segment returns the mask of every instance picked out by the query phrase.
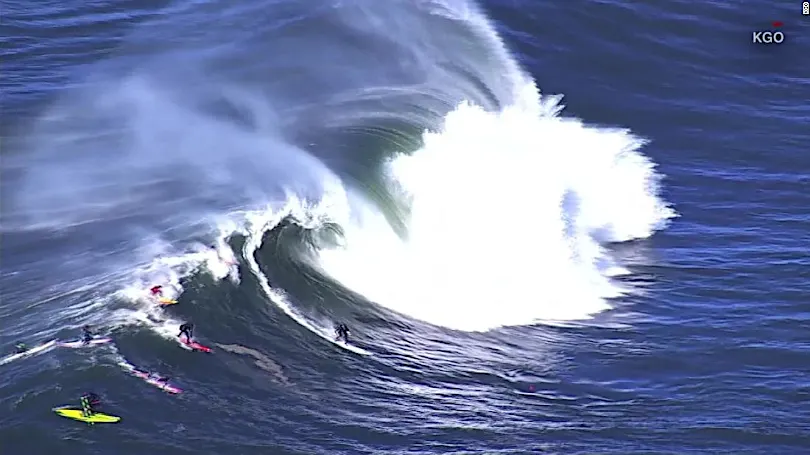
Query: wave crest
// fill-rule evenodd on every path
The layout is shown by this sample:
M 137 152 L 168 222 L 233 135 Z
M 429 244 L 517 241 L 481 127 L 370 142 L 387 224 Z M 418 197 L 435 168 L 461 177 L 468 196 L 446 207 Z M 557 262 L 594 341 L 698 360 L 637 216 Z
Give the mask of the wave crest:
M 424 133 L 424 146 L 413 154 L 396 156 L 389 164 L 390 175 L 411 203 L 407 239 L 401 239 L 378 213 L 368 208 L 361 220 L 346 229 L 346 246 L 320 251 L 319 262 L 324 271 L 349 288 L 390 309 L 427 322 L 460 330 L 486 330 L 502 326 L 528 324 L 541 320 L 576 320 L 609 308 L 608 300 L 630 291 L 610 278 L 628 272 L 612 259 L 606 244 L 651 236 L 676 214 L 658 195 L 658 178 L 653 163 L 638 151 L 645 141 L 624 130 L 589 127 L 578 120 L 560 117 L 559 97 L 540 98 L 533 85 L 527 85 L 517 98 L 519 102 L 497 113 L 464 103 L 446 117 L 442 131 Z

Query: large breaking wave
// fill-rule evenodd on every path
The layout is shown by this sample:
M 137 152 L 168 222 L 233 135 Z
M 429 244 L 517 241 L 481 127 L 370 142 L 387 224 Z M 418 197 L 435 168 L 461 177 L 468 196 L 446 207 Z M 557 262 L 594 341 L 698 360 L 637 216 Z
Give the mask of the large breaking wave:
M 16 150 L 5 159 L 3 230 L 7 243 L 56 242 L 60 259 L 17 255 L 5 264 L 4 287 L 10 290 L 15 279 L 44 281 L 38 300 L 55 316 L 40 332 L 92 318 L 109 324 L 145 324 L 169 339 L 177 322 L 149 302 L 143 290 L 151 283 L 168 283 L 179 295 L 185 278 L 205 270 L 217 279 L 240 277 L 230 245 L 242 244 L 242 262 L 259 280 L 268 298 L 302 326 L 327 338 L 330 322 L 299 309 L 300 302 L 265 277 L 256 256 L 267 233 L 284 221 L 300 225 L 304 239 L 295 259 L 381 307 L 434 325 L 473 331 L 540 321 L 582 319 L 608 308 L 610 299 L 632 291 L 611 278 L 627 272 L 611 255 L 607 244 L 650 236 L 675 214 L 660 197 L 654 164 L 641 153 L 644 141 L 625 130 L 596 127 L 561 115 L 561 97 L 540 95 L 531 79 L 521 73 L 481 13 L 467 4 L 362 2 L 353 8 L 318 8 L 291 14 L 287 26 L 238 35 L 239 21 L 257 21 L 269 12 L 234 10 L 227 29 L 208 28 L 205 38 L 189 32 L 185 41 L 162 43 L 160 54 L 148 45 L 156 29 L 178 31 L 204 25 L 184 19 L 143 25 L 132 38 L 122 57 L 96 65 L 84 84 L 61 98 L 36 121 Z M 306 31 L 307 20 L 320 25 L 318 38 Z M 8 335 L 28 327 L 21 317 Z

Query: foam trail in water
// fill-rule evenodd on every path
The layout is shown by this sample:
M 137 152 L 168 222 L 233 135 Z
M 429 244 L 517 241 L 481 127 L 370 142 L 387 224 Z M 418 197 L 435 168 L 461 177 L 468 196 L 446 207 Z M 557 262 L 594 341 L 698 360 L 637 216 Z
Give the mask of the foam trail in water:
M 675 214 L 657 195 L 657 179 L 653 164 L 638 151 L 644 141 L 623 130 L 590 127 L 577 120 L 559 118 L 559 98 L 540 98 L 532 84 L 516 97 L 519 103 L 494 114 L 466 103 L 447 116 L 443 131 L 424 134 L 424 147 L 410 156 L 399 156 L 390 163 L 391 175 L 411 203 L 408 240 L 400 240 L 382 217 L 370 209 L 357 224 L 347 226 L 345 247 L 320 251 L 320 266 L 349 288 L 386 307 L 430 323 L 461 330 L 486 330 L 502 326 L 530 324 L 539 320 L 578 320 L 610 308 L 607 300 L 628 292 L 609 277 L 628 272 L 613 261 L 604 247 L 605 243 L 648 237 Z
M 249 356 L 253 358 L 255 366 L 271 374 L 273 379 L 277 382 L 288 386 L 292 384 L 285 374 L 283 367 L 265 354 L 255 349 L 249 347 L 236 344 L 227 345 L 221 344 L 214 344 L 221 349 L 236 354 Z

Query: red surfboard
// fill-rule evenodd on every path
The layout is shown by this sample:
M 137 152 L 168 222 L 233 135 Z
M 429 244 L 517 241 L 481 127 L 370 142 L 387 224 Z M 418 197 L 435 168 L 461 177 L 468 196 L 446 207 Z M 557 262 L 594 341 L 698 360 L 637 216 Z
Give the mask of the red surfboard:
M 183 343 L 195 350 L 208 353 L 212 352 L 212 349 L 195 341 L 188 342 L 184 341 Z

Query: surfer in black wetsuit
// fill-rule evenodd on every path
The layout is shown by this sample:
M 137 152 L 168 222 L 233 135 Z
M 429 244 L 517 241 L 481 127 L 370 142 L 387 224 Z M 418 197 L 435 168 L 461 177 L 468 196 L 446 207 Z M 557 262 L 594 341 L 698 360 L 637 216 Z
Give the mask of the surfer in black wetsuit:
M 28 350 L 28 348 L 25 343 L 20 342 L 15 345 L 15 349 L 17 354 L 21 354 L 27 352 Z
M 336 336 L 336 342 L 342 339 L 345 343 L 349 343 L 349 338 L 350 329 L 344 324 L 342 323 L 337 326 L 335 330 Z
M 180 332 L 178 335 L 179 338 L 185 335 L 186 339 L 185 342 L 188 343 L 192 342 L 194 324 L 190 323 L 185 323 L 180 326 Z
M 85 344 L 89 343 L 94 337 L 93 333 L 91 332 L 90 327 L 89 325 L 85 325 L 82 329 L 82 342 Z
M 82 411 L 84 417 L 88 417 L 96 413 L 95 406 L 98 406 L 100 404 L 100 400 L 98 396 L 92 392 L 88 392 L 81 396 L 80 400 Z

